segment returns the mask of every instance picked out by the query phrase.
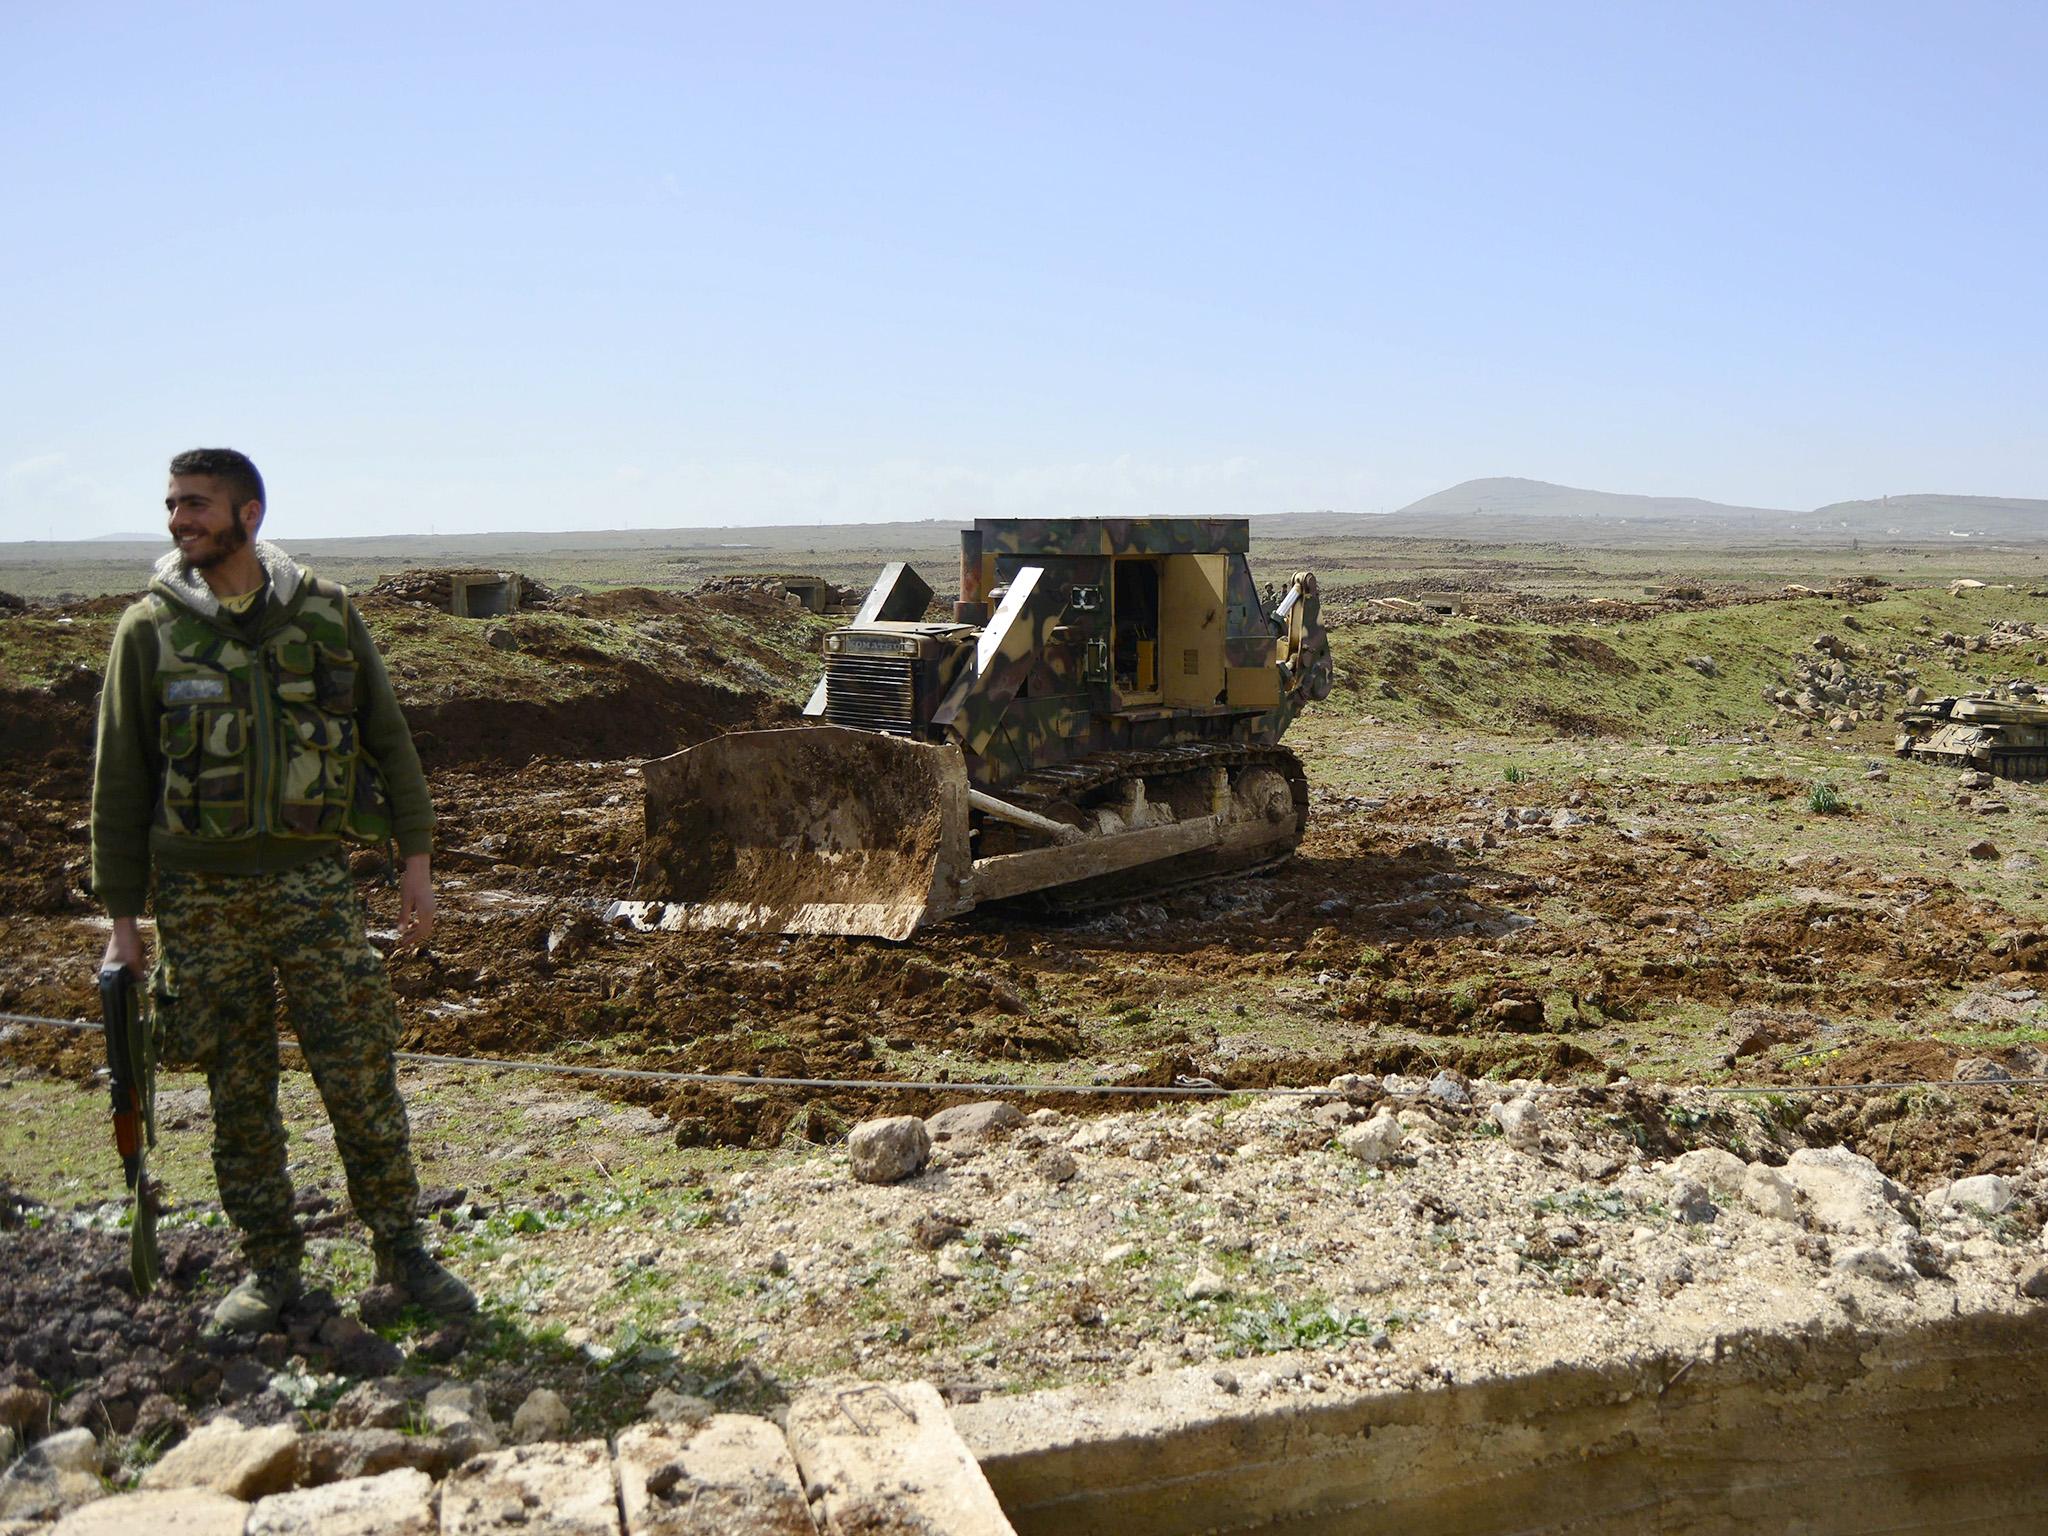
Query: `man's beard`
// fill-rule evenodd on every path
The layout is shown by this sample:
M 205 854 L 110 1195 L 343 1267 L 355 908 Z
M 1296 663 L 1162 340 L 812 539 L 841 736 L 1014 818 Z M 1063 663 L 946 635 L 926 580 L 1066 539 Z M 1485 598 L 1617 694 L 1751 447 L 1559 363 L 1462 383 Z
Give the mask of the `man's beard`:
M 202 571 L 216 566 L 229 558 L 249 542 L 249 534 L 239 511 L 231 514 L 231 526 L 220 534 L 211 536 L 188 552 L 181 551 L 186 564 L 193 569 Z

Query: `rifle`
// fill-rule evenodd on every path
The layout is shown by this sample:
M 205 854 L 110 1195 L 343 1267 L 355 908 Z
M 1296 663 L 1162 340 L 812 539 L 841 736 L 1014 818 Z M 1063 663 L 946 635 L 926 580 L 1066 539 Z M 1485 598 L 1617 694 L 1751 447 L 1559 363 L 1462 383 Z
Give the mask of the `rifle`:
M 131 1233 L 131 1274 L 138 1296 L 146 1296 L 160 1279 L 160 1257 L 156 1237 L 158 1196 L 146 1166 L 147 1150 L 155 1145 L 154 1100 L 154 1053 L 141 1017 L 136 976 L 125 965 L 105 965 L 97 972 L 111 1084 L 111 1097 L 116 1146 L 122 1161 L 125 1180 L 135 1199 Z

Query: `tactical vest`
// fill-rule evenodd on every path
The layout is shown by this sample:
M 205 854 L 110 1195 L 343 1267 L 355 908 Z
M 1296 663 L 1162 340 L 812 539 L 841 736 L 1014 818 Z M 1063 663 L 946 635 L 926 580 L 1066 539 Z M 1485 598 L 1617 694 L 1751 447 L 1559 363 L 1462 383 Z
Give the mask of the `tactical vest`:
M 156 687 L 162 709 L 159 741 L 164 767 L 154 825 L 161 835 L 215 840 L 273 837 L 382 843 L 391 831 L 390 806 L 381 775 L 360 740 L 355 712 L 356 664 L 348 642 L 348 600 L 343 588 L 309 576 L 283 626 L 257 639 L 230 634 L 158 594 L 152 596 L 158 644 Z

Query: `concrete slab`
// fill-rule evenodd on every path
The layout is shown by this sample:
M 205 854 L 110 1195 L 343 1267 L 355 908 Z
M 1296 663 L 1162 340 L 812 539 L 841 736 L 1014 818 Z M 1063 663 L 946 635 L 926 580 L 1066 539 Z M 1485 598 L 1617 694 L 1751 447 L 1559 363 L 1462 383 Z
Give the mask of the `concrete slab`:
M 605 1440 L 534 1444 L 473 1458 L 456 1469 L 441 1486 L 441 1536 L 493 1536 L 516 1532 L 524 1536 L 619 1536 L 621 1525 L 611 1456 Z
M 53 1527 L 34 1527 L 50 1536 L 134 1536 L 145 1531 L 152 1536 L 243 1536 L 250 1505 L 210 1489 L 187 1488 L 172 1490 L 134 1493 L 98 1500 L 64 1517 Z M 5 1536 L 4 1525 L 0 1525 L 0 1536 Z
M 249 1513 L 245 1536 L 437 1536 L 433 1481 L 417 1469 L 400 1469 L 374 1477 L 346 1480 L 317 1488 L 272 1495 L 258 1501 Z
M 626 1536 L 817 1536 L 795 1462 L 782 1432 L 769 1419 L 719 1414 L 694 1427 L 680 1423 L 643 1423 L 620 1432 L 615 1447 L 615 1465 Z
M 2023 1316 L 1967 1318 L 1884 1336 L 1851 1327 L 1817 1337 L 1730 1333 L 1702 1356 L 1645 1355 L 1424 1390 L 1290 1392 L 1274 1376 L 1287 1357 L 1258 1362 L 1270 1385 L 1230 1396 L 1204 1367 L 1104 1388 L 1073 1388 L 964 1405 L 955 1412 L 960 1429 L 1022 1536 L 1217 1536 L 1284 1529 L 1294 1536 L 1397 1532 L 1405 1536 L 1627 1536 L 1642 1532 L 1791 1531 L 1828 1536 L 1884 1531 L 2048 1530 L 2048 1452 L 2036 1430 L 2048 1400 L 2048 1308 Z
M 1012 1527 L 975 1460 L 955 1430 L 950 1413 L 935 1387 L 925 1382 L 873 1383 L 806 1394 L 791 1405 L 788 1434 L 806 1489 L 817 1496 L 822 1528 L 832 1536 L 921 1536 L 937 1531 L 952 1536 L 1013 1536 Z

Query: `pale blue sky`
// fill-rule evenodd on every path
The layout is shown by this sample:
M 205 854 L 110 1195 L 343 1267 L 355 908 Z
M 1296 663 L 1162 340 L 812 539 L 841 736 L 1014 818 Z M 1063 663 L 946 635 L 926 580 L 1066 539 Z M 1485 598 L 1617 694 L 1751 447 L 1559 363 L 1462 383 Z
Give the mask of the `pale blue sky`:
M 273 534 L 631 527 L 1018 514 L 1387 510 L 1466 477 L 1495 474 L 1783 507 L 1908 490 L 2047 496 L 2048 8 L 2037 4 L 1018 5 L 0 4 L 0 168 L 11 224 L 0 258 L 0 540 L 155 528 L 165 459 L 182 446 L 225 443 L 251 451 L 270 478 Z

